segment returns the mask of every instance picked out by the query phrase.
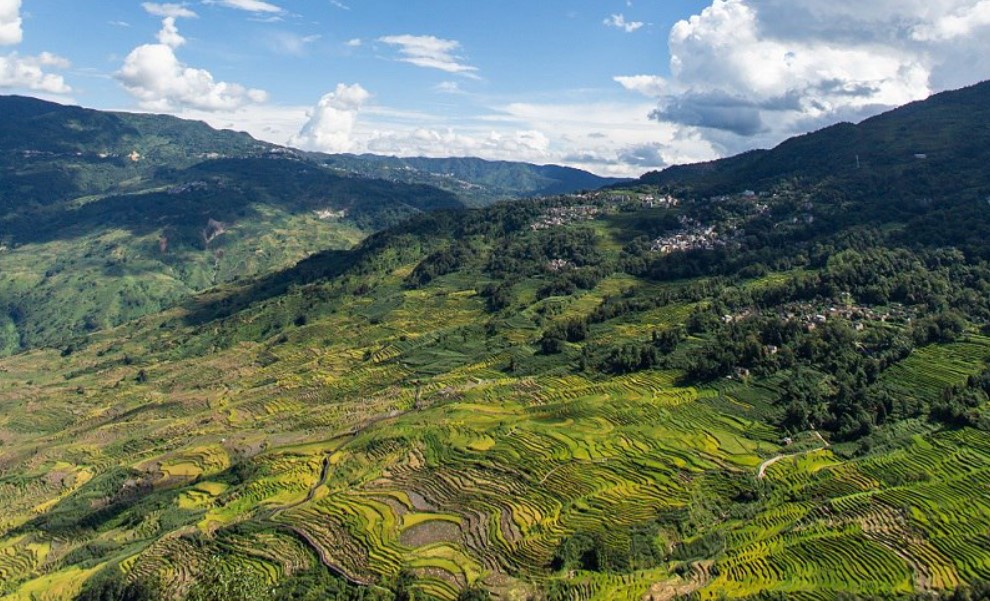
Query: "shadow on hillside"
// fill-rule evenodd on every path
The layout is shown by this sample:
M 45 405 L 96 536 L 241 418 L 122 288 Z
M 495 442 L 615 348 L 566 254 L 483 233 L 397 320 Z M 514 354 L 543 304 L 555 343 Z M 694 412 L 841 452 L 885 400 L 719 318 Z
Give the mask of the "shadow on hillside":
M 188 314 L 185 319 L 187 325 L 195 326 L 230 317 L 251 306 L 282 295 L 292 288 L 340 276 L 355 262 L 358 256 L 358 251 L 345 251 L 332 250 L 322 252 L 306 259 L 291 268 L 269 275 L 237 288 L 197 297 L 187 304 Z
M 346 212 L 349 221 L 361 229 L 376 230 L 394 225 L 416 212 L 467 208 L 455 194 L 425 185 L 398 184 L 381 180 L 344 177 L 304 162 L 284 159 L 254 158 L 210 160 L 181 171 L 161 170 L 147 185 L 169 191 L 104 197 L 76 207 L 67 207 L 61 201 L 40 207 L 28 208 L 0 219 L 0 232 L 19 244 L 40 243 L 84 237 L 94 232 L 110 229 L 124 229 L 138 237 L 164 230 L 176 233 L 191 245 L 202 244 L 201 233 L 211 219 L 226 223 L 235 223 L 265 219 L 259 207 L 272 206 L 294 213 L 331 209 Z M 46 196 L 71 197 L 82 189 L 70 181 L 47 185 L 64 186 L 65 190 L 40 189 L 49 176 L 57 178 L 61 172 L 54 169 L 33 175 L 31 191 Z

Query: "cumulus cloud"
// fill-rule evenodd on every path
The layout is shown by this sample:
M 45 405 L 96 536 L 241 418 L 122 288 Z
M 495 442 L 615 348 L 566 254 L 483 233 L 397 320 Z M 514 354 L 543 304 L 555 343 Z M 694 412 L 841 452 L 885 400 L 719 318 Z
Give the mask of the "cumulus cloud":
M 21 42 L 23 37 L 22 28 L 22 20 L 20 16 L 20 0 L 0 0 L 0 45 L 15 45 Z
M 622 30 L 628 33 L 632 33 L 642 28 L 646 24 L 638 21 L 628 21 L 623 14 L 614 14 L 603 21 L 604 25 Z
M 401 56 L 398 60 L 425 68 L 430 68 L 477 79 L 477 68 L 463 62 L 461 57 L 454 54 L 462 47 L 458 41 L 438 38 L 433 36 L 396 35 L 379 38 L 380 42 L 397 47 Z
M 55 94 L 67 94 L 72 91 L 61 75 L 46 72 L 45 68 L 65 69 L 70 66 L 69 62 L 65 59 L 49 53 L 43 53 L 38 56 L 21 56 L 15 53 L 0 57 L 0 88 L 21 88 L 39 92 Z
M 174 17 L 166 17 L 163 21 L 163 25 L 157 36 L 159 43 L 172 48 L 177 48 L 185 44 L 186 40 L 179 33 Z
M 328 152 L 350 152 L 356 147 L 352 136 L 361 108 L 371 98 L 371 94 L 359 84 L 348 85 L 339 83 L 334 91 L 323 96 L 311 113 L 308 121 L 297 135 L 291 138 L 290 145 L 309 150 Z
M 115 75 L 129 93 L 138 100 L 143 109 L 170 112 L 189 108 L 208 111 L 233 110 L 248 104 L 265 102 L 268 94 L 262 90 L 250 89 L 238 84 L 216 81 L 209 71 L 190 67 L 182 63 L 174 51 L 186 41 L 179 33 L 174 17 L 166 17 L 157 36 L 159 43 L 142 45 L 132 50 L 126 58 L 122 67 Z
M 284 12 L 282 8 L 273 4 L 259 0 L 204 0 L 204 4 L 218 5 L 226 7 L 256 13 L 270 13 L 272 14 Z
M 724 153 L 777 143 L 785 137 L 844 120 L 858 120 L 890 108 L 926 97 L 933 92 L 990 77 L 990 64 L 984 60 L 990 49 L 990 0 L 876 0 L 866 3 L 855 0 L 714 0 L 700 13 L 675 24 L 669 36 L 671 78 L 646 75 L 615 77 L 616 82 L 629 90 L 659 99 L 652 116 L 656 121 L 698 131 Z

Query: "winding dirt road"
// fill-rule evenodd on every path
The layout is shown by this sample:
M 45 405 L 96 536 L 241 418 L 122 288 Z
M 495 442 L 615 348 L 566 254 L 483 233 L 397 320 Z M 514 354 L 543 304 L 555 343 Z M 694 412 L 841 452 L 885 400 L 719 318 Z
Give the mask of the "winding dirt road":
M 778 455 L 763 462 L 759 467 L 757 476 L 760 480 L 764 479 L 766 470 L 775 463 L 784 459 L 790 458 L 823 450 L 829 448 L 830 444 L 825 440 L 817 430 L 812 432 L 824 446 L 795 453 Z

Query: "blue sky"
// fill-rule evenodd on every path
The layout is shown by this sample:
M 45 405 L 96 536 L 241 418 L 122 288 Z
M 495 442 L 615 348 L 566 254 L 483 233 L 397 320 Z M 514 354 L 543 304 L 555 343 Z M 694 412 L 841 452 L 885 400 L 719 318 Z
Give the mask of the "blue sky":
M 457 155 L 575 165 L 603 174 L 634 175 L 677 162 L 703 160 L 761 146 L 840 120 L 855 120 L 941 90 L 989 78 L 987 34 L 990 30 L 990 0 L 878 0 L 868 3 L 850 0 L 475 0 L 192 0 L 184 2 L 45 0 L 0 0 L 0 93 L 28 94 L 97 108 L 165 112 L 251 132 L 257 137 L 321 151 L 443 156 Z

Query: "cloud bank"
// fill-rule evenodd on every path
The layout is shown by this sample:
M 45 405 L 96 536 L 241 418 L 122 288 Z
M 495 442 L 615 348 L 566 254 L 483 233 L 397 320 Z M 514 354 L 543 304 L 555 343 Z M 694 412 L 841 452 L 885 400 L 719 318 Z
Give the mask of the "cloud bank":
M 850 0 L 716 0 L 699 14 L 677 23 L 669 34 L 670 78 L 647 75 L 616 77 L 616 81 L 628 89 L 657 99 L 653 120 L 698 131 L 723 154 L 738 152 L 756 146 L 770 146 L 789 136 L 845 120 L 856 121 L 936 92 L 990 77 L 990 62 L 983 60 L 990 48 L 990 0 L 877 0 L 867 3 Z

